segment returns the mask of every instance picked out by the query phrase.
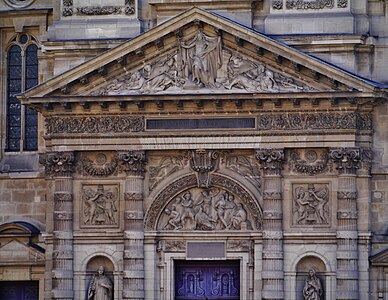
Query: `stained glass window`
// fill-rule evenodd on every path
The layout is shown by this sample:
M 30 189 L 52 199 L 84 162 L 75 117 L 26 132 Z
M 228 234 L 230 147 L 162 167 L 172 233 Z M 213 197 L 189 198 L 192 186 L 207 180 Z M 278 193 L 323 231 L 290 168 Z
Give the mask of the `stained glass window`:
M 37 150 L 37 139 L 38 119 L 37 112 L 33 111 L 26 107 L 25 108 L 15 96 L 38 84 L 38 59 L 37 54 L 38 48 L 32 37 L 26 34 L 21 34 L 18 38 L 13 40 L 12 45 L 8 50 L 7 73 L 7 126 L 6 151 L 11 151 L 15 152 L 22 151 L 33 151 Z

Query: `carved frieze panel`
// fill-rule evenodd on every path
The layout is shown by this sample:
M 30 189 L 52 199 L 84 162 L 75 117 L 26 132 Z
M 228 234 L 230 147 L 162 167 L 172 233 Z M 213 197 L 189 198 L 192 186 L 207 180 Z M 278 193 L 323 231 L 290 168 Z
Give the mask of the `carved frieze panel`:
M 283 131 L 288 130 L 329 130 L 342 129 L 365 130 L 372 130 L 372 117 L 370 113 L 348 112 L 317 112 L 315 113 L 308 112 L 304 113 L 288 113 L 270 114 L 266 113 L 260 114 L 257 118 L 257 130 L 279 130 Z
M 159 220 L 159 230 L 206 230 L 210 231 L 219 230 L 251 230 L 252 226 L 246 208 L 239 196 L 220 188 L 214 187 L 210 188 L 191 188 L 177 195 L 166 207 L 163 214 Z
M 135 12 L 135 0 L 125 0 L 125 4 L 122 6 L 103 5 L 101 6 L 78 6 L 74 5 L 73 0 L 63 0 L 62 4 L 62 16 L 66 17 L 73 16 L 88 16 L 93 15 L 91 16 L 108 15 L 133 15 Z
M 327 172 L 331 172 L 333 168 L 332 166 L 332 162 L 329 158 L 329 149 L 294 149 L 289 152 L 288 159 L 288 167 L 290 171 L 299 174 L 303 174 L 312 176 L 320 174 Z
M 78 117 L 74 116 L 68 117 L 47 117 L 45 120 L 46 130 L 46 134 L 73 134 L 77 133 L 86 134 L 100 134 L 123 133 L 131 133 L 144 131 L 145 125 L 144 117 L 140 116 L 132 116 L 88 116 Z
M 120 169 L 121 169 L 120 164 L 119 158 L 117 153 L 105 152 L 107 153 L 100 152 L 95 154 L 93 153 L 83 153 L 78 155 L 77 164 L 77 170 L 79 174 L 84 176 L 99 177 L 107 177 L 113 175 L 117 175 Z
M 192 90 L 205 93 L 212 91 L 229 93 L 234 92 L 270 92 L 274 93 L 312 91 L 314 88 L 285 75 L 266 65 L 256 62 L 238 53 L 234 53 L 230 50 L 223 48 L 222 39 L 217 31 L 210 35 L 199 29 L 194 37 L 184 40 L 178 36 L 177 45 L 178 49 L 162 57 L 156 61 L 151 61 L 141 68 L 114 80 L 98 90 L 88 91 L 89 95 L 115 95 L 160 93 L 165 91 L 169 93 L 178 93 L 184 90 Z
M 323 184 L 311 183 L 309 184 L 294 184 L 292 191 L 293 192 L 292 199 L 292 219 L 293 225 L 304 226 L 330 226 L 330 203 L 329 184 Z
M 149 161 L 148 173 L 149 177 L 149 190 L 152 190 L 164 179 L 178 171 L 183 169 L 188 166 L 190 156 L 188 151 L 183 151 L 176 154 L 167 155 L 159 158 L 150 158 Z
M 119 184 L 82 184 L 80 194 L 81 199 L 80 214 L 80 221 L 81 227 L 117 227 L 119 224 Z
M 148 230 L 170 230 L 174 231 L 197 230 L 242 230 L 261 229 L 262 223 L 262 212 L 256 200 L 243 188 L 233 181 L 217 174 L 213 174 L 211 178 L 209 188 L 197 186 L 197 179 L 195 175 L 191 175 L 183 177 L 165 188 L 156 198 L 147 211 L 145 218 L 145 225 Z
M 251 251 L 253 248 L 253 242 L 250 240 L 228 240 L 227 245 L 227 250 L 229 251 L 233 251 L 240 252 L 240 251 L 244 252 Z
M 316 9 L 314 10 L 321 9 L 325 9 L 330 8 L 328 9 L 334 8 L 334 0 L 287 0 L 286 3 L 286 8 L 289 9 L 295 9 L 299 10 L 310 9 Z

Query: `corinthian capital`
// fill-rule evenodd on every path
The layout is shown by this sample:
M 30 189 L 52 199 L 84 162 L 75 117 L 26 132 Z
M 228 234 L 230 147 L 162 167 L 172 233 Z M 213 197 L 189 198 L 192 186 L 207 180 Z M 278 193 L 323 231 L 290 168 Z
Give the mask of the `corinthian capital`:
M 329 153 L 330 158 L 334 160 L 338 165 L 337 169 L 339 170 L 340 174 L 355 174 L 358 168 L 359 168 L 359 164 L 361 159 L 360 150 L 359 148 L 332 148 L 334 149 L 330 149 L 330 155 Z
M 258 149 L 260 150 L 256 150 L 256 158 L 260 164 L 265 173 L 278 175 L 280 172 L 283 166 L 284 160 L 285 162 L 284 154 L 284 150 L 282 149 Z
M 119 153 L 119 157 L 122 162 L 125 166 L 125 171 L 127 175 L 136 176 L 144 176 L 145 170 L 146 158 L 145 151 L 129 151 L 127 152 L 123 152 Z
M 46 176 L 51 177 L 71 177 L 74 170 L 74 164 L 75 160 L 73 152 L 48 152 L 40 155 L 39 160 L 40 164 L 44 165 L 45 171 Z

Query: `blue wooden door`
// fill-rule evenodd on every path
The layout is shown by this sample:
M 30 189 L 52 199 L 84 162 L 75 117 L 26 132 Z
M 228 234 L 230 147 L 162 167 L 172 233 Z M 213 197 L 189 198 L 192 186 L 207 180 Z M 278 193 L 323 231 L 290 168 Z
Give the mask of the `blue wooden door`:
M 240 281 L 239 277 L 240 273 L 239 265 L 239 261 L 221 261 L 176 261 L 175 266 L 175 299 L 179 300 L 200 299 L 224 299 L 235 300 L 240 299 Z
M 39 281 L 4 281 L 0 283 L 0 300 L 39 300 Z

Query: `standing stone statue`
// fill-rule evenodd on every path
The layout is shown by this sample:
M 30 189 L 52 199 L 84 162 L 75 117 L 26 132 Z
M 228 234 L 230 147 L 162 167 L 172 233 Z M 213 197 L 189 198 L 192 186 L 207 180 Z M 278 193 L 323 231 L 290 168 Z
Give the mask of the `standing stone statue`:
M 309 269 L 309 274 L 305 282 L 304 289 L 303 287 L 303 292 L 304 300 L 319 300 L 323 299 L 322 296 L 323 293 L 322 288 L 320 281 L 320 280 L 316 275 L 316 273 L 314 269 Z
M 104 268 L 105 267 L 101 266 L 98 269 L 97 274 L 94 275 L 88 289 L 88 300 L 112 300 L 113 298 L 112 294 L 113 288 L 113 286 L 110 279 L 104 274 Z

